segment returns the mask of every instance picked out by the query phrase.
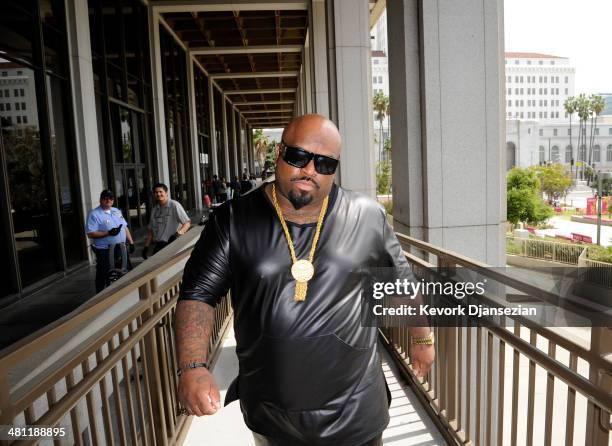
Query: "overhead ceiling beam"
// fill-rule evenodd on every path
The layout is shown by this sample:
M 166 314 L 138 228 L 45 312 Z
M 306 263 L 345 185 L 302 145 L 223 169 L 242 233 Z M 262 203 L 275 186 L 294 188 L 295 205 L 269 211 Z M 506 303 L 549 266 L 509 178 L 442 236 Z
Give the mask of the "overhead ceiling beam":
M 196 47 L 190 48 L 191 53 L 195 55 L 206 55 L 229 54 L 242 54 L 246 53 L 253 54 L 257 54 L 262 53 L 266 54 L 275 53 L 301 53 L 303 47 L 300 45 L 253 45 L 249 46 L 216 47 Z
M 251 119 L 247 119 L 248 122 L 275 122 L 288 121 L 292 118 L 289 116 L 272 116 L 270 117 L 260 117 Z
M 156 11 L 161 13 L 178 12 L 193 12 L 216 11 L 231 11 L 238 10 L 242 11 L 263 10 L 307 10 L 308 6 L 308 2 L 303 0 L 268 0 L 263 2 L 256 0 L 235 0 L 231 1 L 215 0 L 154 0 L 149 3 Z
M 247 78 L 280 77 L 297 77 L 300 73 L 297 71 L 275 71 L 271 72 L 251 72 L 229 73 L 211 73 L 210 77 L 214 79 L 232 79 Z
M 283 109 L 263 110 L 247 110 L 240 112 L 243 114 L 250 114 L 271 113 L 280 113 L 293 112 L 293 111 L 292 107 L 291 109 Z
M 370 30 L 375 26 L 386 7 L 386 0 L 376 0 L 373 7 L 370 12 L 370 16 L 369 20 Z
M 264 101 L 242 102 L 233 102 L 234 105 L 239 106 L 246 105 L 250 106 L 255 105 L 269 105 L 288 104 L 292 104 L 295 102 L 292 100 L 282 100 L 278 101 Z
M 228 95 L 243 94 L 263 94 L 286 93 L 295 93 L 296 89 L 294 88 L 275 88 L 271 89 L 260 89 L 238 90 L 223 90 L 224 94 Z

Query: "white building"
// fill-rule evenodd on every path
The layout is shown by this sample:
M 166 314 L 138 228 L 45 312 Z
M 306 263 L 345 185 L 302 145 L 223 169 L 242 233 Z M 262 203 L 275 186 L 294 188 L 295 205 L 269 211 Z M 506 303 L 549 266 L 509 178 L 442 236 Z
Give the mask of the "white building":
M 506 113 L 507 119 L 519 119 L 536 120 L 540 122 L 549 122 L 567 118 L 564 108 L 564 102 L 567 97 L 574 95 L 575 68 L 570 63 L 568 58 L 536 53 L 506 52 L 505 57 L 506 91 Z
M 36 106 L 34 85 L 33 78 L 33 71 L 18 64 L 0 59 L 0 118 L 7 127 L 18 126 L 16 127 L 29 126 L 38 127 L 38 119 Z
M 541 122 L 530 120 L 513 120 L 506 120 L 507 148 L 507 168 L 514 166 L 525 167 L 542 163 L 559 162 L 570 166 L 573 158 L 575 163 L 589 162 L 589 141 L 591 133 L 590 122 L 582 132 L 586 137 L 586 143 L 581 145 L 581 150 L 577 152 L 579 129 L 577 120 L 573 120 L 572 125 L 571 146 L 570 142 L 570 133 L 569 120 L 553 122 Z M 612 171 L 612 116 L 600 116 L 593 132 L 593 150 L 591 156 L 590 163 L 596 171 Z

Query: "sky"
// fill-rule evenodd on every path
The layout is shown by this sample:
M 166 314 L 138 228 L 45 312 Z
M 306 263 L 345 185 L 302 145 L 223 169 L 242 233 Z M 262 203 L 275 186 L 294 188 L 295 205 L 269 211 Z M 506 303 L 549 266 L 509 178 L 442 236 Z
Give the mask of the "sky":
M 612 0 L 504 0 L 505 30 L 505 50 L 511 52 L 536 52 L 568 57 L 572 65 L 576 67 L 575 93 L 612 93 Z

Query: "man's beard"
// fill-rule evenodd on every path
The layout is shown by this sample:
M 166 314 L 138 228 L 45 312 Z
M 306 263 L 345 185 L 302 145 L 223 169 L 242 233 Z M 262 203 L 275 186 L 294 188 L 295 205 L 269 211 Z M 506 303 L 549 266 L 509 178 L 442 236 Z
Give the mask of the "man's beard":
M 290 190 L 288 194 L 288 198 L 296 211 L 307 205 L 313 200 L 313 195 L 307 192 L 304 192 L 300 194 L 297 193 L 292 190 Z

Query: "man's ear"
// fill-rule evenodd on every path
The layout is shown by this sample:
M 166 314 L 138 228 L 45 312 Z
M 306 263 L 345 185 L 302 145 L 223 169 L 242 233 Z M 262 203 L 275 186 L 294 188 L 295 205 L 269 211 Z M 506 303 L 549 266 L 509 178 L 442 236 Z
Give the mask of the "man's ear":
M 281 154 L 281 145 L 279 142 L 277 145 L 276 143 L 275 154 L 275 158 L 277 162 Z

